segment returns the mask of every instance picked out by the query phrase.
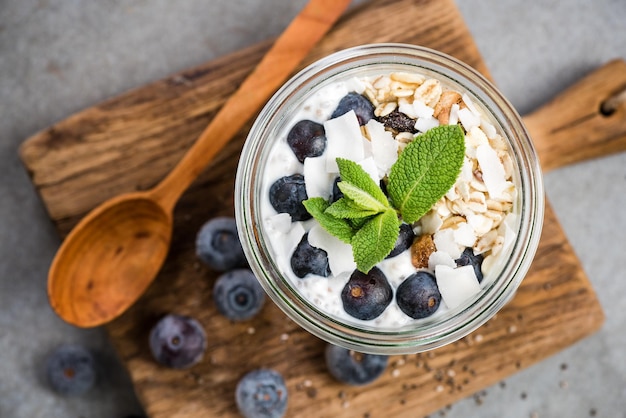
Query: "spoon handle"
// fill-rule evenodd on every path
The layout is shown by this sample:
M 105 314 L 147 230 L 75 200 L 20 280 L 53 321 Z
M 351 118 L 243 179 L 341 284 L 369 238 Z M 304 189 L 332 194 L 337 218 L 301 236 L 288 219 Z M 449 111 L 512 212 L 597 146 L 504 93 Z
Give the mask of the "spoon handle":
M 302 60 L 330 28 L 350 3 L 350 0 L 311 0 L 284 31 L 261 61 L 224 105 L 191 148 L 187 152 L 176 166 L 156 187 L 152 192 L 154 196 L 164 207 L 171 211 L 180 196 L 225 145 L 243 126 L 280 86 Z

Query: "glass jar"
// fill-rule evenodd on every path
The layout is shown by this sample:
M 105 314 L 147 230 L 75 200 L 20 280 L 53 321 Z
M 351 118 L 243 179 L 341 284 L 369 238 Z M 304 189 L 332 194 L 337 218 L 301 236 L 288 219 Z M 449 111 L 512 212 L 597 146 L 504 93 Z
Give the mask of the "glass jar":
M 331 343 L 362 352 L 392 355 L 427 351 L 455 341 L 476 329 L 494 315 L 514 294 L 528 270 L 538 245 L 543 220 L 544 196 L 541 172 L 534 148 L 520 117 L 513 107 L 491 83 L 469 66 L 443 53 L 422 47 L 402 44 L 371 44 L 339 51 L 312 64 L 287 81 L 263 108 L 250 131 L 241 155 L 235 183 L 235 214 L 242 244 L 251 268 L 270 297 L 292 320 L 316 336 Z M 474 298 L 445 313 L 397 327 L 377 327 L 365 322 L 345 320 L 325 312 L 301 294 L 277 263 L 267 236 L 267 226 L 263 216 L 267 187 L 263 182 L 269 154 L 275 141 L 284 140 L 286 128 L 306 99 L 322 88 L 340 80 L 349 80 L 356 76 L 369 76 L 384 72 L 417 72 L 435 77 L 457 91 L 465 93 L 488 114 L 490 120 L 507 142 L 513 162 L 513 181 L 517 191 L 512 211 L 517 214 L 515 238 L 491 279 Z

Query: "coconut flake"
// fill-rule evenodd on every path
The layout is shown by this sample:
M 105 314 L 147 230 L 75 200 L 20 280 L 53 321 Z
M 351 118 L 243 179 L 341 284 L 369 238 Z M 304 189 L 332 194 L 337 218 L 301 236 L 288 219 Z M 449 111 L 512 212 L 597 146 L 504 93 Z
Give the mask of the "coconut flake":
M 432 117 L 418 117 L 418 118 L 414 126 L 416 130 L 417 130 L 423 133 L 427 131 L 432 128 L 439 126 L 439 121 L 435 118 L 431 116 Z
M 435 271 L 437 265 L 442 265 L 447 266 L 451 268 L 455 268 L 456 264 L 455 260 L 446 252 L 442 251 L 434 251 L 430 256 L 428 262 L 428 267 L 431 271 Z
M 495 151 L 488 145 L 480 145 L 476 151 L 476 157 L 482 172 L 482 178 L 490 197 L 497 199 L 501 197 L 507 186 L 505 171 L 503 166 Z
M 476 107 L 472 100 L 466 92 L 462 96 L 462 100 L 470 111 L 476 116 L 479 117 L 482 115 Z
M 357 77 L 352 77 L 352 78 L 346 81 L 345 83 L 346 87 L 349 91 L 353 91 L 359 94 L 361 94 L 365 91 L 366 87 L 365 83 L 362 81 Z
M 352 110 L 345 114 L 336 118 L 325 121 L 324 126 L 327 139 L 326 160 L 326 171 L 333 173 L 338 173 L 338 167 L 336 163 L 336 158 L 340 157 L 355 161 L 361 161 L 364 157 L 363 139 L 358 120 L 354 111 Z
M 363 169 L 372 179 L 376 184 L 379 184 L 380 178 L 378 168 L 375 161 L 373 157 L 369 157 L 357 162 Z
M 366 125 L 370 137 L 373 157 L 378 168 L 378 174 L 380 178 L 389 173 L 390 168 L 394 164 L 398 157 L 398 148 L 396 140 L 393 137 L 392 133 L 386 130 L 383 124 L 373 119 L 371 119 Z
M 282 234 L 286 234 L 291 230 L 292 224 L 291 215 L 287 213 L 278 213 L 267 218 L 268 228 L 274 229 L 276 231 Z
M 465 247 L 473 247 L 477 239 L 476 233 L 472 227 L 467 222 L 463 222 L 458 224 L 457 228 L 454 231 L 454 239 L 456 243 L 460 246 Z
M 463 267 L 452 268 L 446 265 L 438 265 L 435 269 L 435 274 L 437 283 L 444 302 L 450 309 L 454 309 L 470 298 L 476 295 L 481 289 L 472 265 L 462 266 Z
M 317 224 L 310 229 L 308 239 L 310 244 L 315 247 L 322 249 L 327 252 L 330 270 L 335 277 L 344 272 L 350 272 L 357 268 L 353 258 L 352 249 L 350 245 L 345 243 L 329 233 L 322 226 Z
M 448 124 L 451 125 L 455 125 L 459 122 L 458 114 L 460 107 L 459 105 L 455 103 L 451 107 Z
M 480 118 L 472 113 L 472 111 L 467 108 L 462 109 L 458 110 L 458 118 L 463 126 L 466 132 L 469 132 L 472 128 L 480 125 Z
M 480 126 L 483 131 L 489 139 L 493 139 L 497 137 L 497 131 L 494 125 L 489 122 L 485 119 L 481 117 L 481 122 Z
M 454 260 L 460 257 L 462 252 L 461 248 L 456 242 L 454 238 L 454 230 L 447 228 L 445 229 L 441 229 L 434 234 L 433 238 L 437 251 L 444 251 L 448 253 Z
M 416 116 L 416 118 L 429 118 L 433 117 L 434 112 L 434 108 L 431 107 L 427 105 L 420 100 L 415 100 L 412 105 L 414 109 L 414 113 Z
M 442 219 L 440 217 L 436 211 L 431 210 L 420 218 L 421 232 L 423 234 L 433 234 L 439 230 L 443 223 Z
M 309 157 L 304 159 L 304 175 L 306 192 L 309 198 L 316 197 L 321 197 L 327 200 L 331 193 L 331 186 L 335 176 L 325 171 L 326 165 L 326 157 L 323 155 L 318 157 Z

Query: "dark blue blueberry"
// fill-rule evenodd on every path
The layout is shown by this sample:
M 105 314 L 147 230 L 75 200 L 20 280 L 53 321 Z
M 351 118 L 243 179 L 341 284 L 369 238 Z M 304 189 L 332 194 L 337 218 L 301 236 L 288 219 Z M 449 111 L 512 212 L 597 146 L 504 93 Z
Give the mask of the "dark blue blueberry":
M 196 238 L 196 253 L 199 258 L 211 268 L 218 271 L 225 271 L 233 268 L 246 266 L 247 262 L 237 233 L 237 229 L 235 219 L 230 217 L 218 217 L 210 220 L 203 225 L 199 231 Z
M 94 385 L 96 377 L 95 363 L 92 354 L 84 347 L 77 345 L 63 345 L 58 347 L 49 355 L 46 365 L 46 372 L 49 383 L 54 390 L 60 394 L 65 395 L 81 395 L 87 392 Z
M 347 384 L 356 386 L 369 384 L 378 378 L 383 373 L 387 366 L 389 356 L 361 353 L 330 344 L 328 344 L 325 351 L 325 356 L 327 368 L 331 375 L 341 382 Z
M 399 308 L 407 315 L 415 319 L 425 318 L 433 314 L 438 308 L 441 302 L 441 296 L 434 276 L 426 271 L 418 271 L 405 279 L 398 287 L 396 291 L 396 300 Z
M 287 408 L 288 396 L 287 388 L 284 380 L 280 373 L 270 369 L 256 369 L 246 374 L 239 382 L 236 388 L 235 398 L 239 412 L 246 418 L 279 418 L 284 416 Z
M 379 316 L 391 302 L 393 291 L 387 279 L 380 269 L 374 267 L 366 274 L 355 270 L 344 287 L 341 294 L 344 310 L 350 315 L 356 318 L 364 320 L 370 320 Z
M 291 259 L 291 266 L 293 271 L 297 277 L 302 278 L 309 274 L 313 274 L 324 277 L 328 277 L 331 273 L 329 265 L 327 252 L 319 248 L 311 246 L 308 240 L 308 233 L 305 233 L 293 253 Z
M 331 119 L 339 117 L 352 110 L 354 110 L 360 125 L 362 126 L 366 124 L 370 119 L 374 118 L 374 105 L 364 96 L 354 92 L 350 92 L 341 99 L 337 107 L 331 115 Z
M 218 311 L 227 318 L 237 321 L 247 320 L 259 313 L 263 306 L 265 301 L 265 292 L 251 270 L 247 269 L 235 269 L 221 275 L 214 284 L 213 295 Z
M 463 252 L 459 258 L 455 260 L 458 267 L 472 265 L 479 283 L 482 282 L 483 277 L 482 268 L 481 268 L 484 257 L 482 254 L 474 255 L 473 249 L 471 247 L 467 247 Z
M 401 223 L 399 230 L 399 234 L 394 247 L 390 254 L 385 258 L 391 258 L 396 256 L 400 254 L 406 250 L 411 247 L 415 237 L 415 235 L 411 226 L 405 223 Z
M 179 369 L 187 368 L 197 363 L 201 360 L 206 349 L 207 343 L 206 334 L 200 323 L 196 320 L 190 317 L 173 314 L 168 314 L 155 324 L 151 330 L 149 338 L 149 345 L 154 358 L 159 363 L 168 367 Z
M 304 176 L 300 174 L 295 174 L 282 177 L 275 181 L 270 188 L 269 194 L 270 202 L 276 211 L 280 213 L 287 213 L 291 215 L 292 221 L 302 221 L 310 219 L 312 217 L 301 202 L 308 198 L 305 186 Z
M 292 127 L 287 136 L 287 142 L 299 161 L 304 163 L 304 159 L 308 157 L 316 157 L 322 155 L 326 147 L 327 140 L 325 134 L 324 125 L 308 120 L 301 120 Z
M 333 183 L 331 199 L 331 203 L 335 202 L 344 196 L 343 192 L 340 190 L 338 184 L 341 180 L 342 179 L 338 176 L 334 179 Z

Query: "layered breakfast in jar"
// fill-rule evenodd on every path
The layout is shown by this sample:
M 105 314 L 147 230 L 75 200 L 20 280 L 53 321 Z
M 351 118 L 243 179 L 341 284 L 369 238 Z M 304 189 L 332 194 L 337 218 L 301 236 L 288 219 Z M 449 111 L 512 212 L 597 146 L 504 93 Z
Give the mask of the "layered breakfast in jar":
M 488 112 L 474 96 L 434 73 L 417 68 L 409 71 L 383 71 L 340 78 L 313 91 L 291 115 L 269 150 L 261 177 L 260 211 L 265 239 L 276 266 L 303 298 L 326 315 L 347 323 L 383 329 L 393 329 L 421 321 L 431 321 L 472 301 L 495 278 L 509 255 L 519 227 L 514 160 L 508 142 Z

